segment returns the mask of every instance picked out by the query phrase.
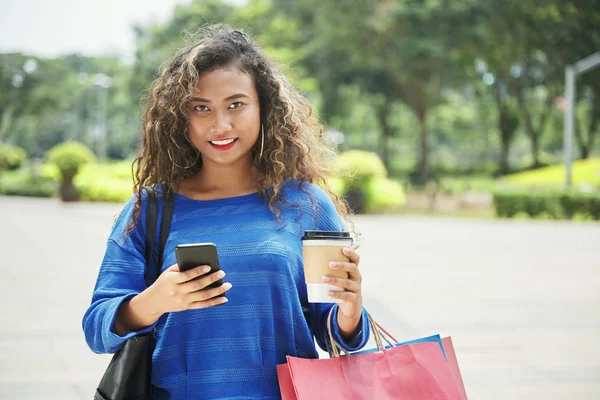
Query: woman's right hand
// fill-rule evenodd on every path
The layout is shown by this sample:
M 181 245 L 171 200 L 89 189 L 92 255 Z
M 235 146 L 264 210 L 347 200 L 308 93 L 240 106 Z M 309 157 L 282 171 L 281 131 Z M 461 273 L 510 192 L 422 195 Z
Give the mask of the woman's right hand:
M 207 266 L 200 266 L 184 272 L 180 272 L 178 265 L 174 264 L 162 273 L 154 283 L 141 293 L 122 304 L 117 313 L 114 326 L 114 332 L 121 336 L 129 332 L 135 331 L 154 324 L 164 313 L 195 309 L 205 308 L 227 303 L 226 297 L 216 297 L 232 288 L 230 283 L 226 283 L 216 288 L 205 289 L 206 287 L 224 277 L 226 273 L 219 271 L 207 275 L 211 268 Z
M 148 297 L 153 304 L 153 308 L 157 313 L 161 315 L 168 312 L 176 312 L 185 310 L 206 308 L 227 303 L 227 298 L 218 296 L 228 291 L 231 287 L 231 283 L 225 283 L 219 287 L 206 289 L 207 287 L 225 276 L 224 271 L 219 271 L 209 274 L 210 266 L 201 266 L 182 272 L 179 269 L 178 265 L 174 264 L 164 271 L 154 283 L 148 289 Z

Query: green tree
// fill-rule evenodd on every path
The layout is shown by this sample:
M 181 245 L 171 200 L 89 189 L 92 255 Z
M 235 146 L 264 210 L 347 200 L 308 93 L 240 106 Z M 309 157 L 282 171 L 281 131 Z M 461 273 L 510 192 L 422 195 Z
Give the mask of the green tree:
M 194 0 L 188 4 L 176 5 L 171 18 L 163 24 L 139 25 L 134 26 L 137 45 L 130 83 L 131 98 L 139 99 L 157 75 L 161 68 L 172 56 L 176 51 L 189 41 L 190 35 L 196 33 L 201 26 L 207 23 L 219 23 L 231 21 L 231 16 L 235 13 L 236 7 L 219 0 L 208 0 L 204 1 Z
M 593 0 L 563 1 L 557 0 L 544 0 L 537 8 L 535 23 L 535 28 L 538 34 L 538 40 L 539 46 L 548 57 L 548 61 L 553 67 L 557 73 L 557 80 L 562 84 L 565 66 L 576 62 L 600 50 L 600 2 Z M 585 74 L 578 79 L 578 100 L 590 102 L 587 128 L 579 126 L 575 129 L 577 147 L 579 148 L 581 158 L 588 158 L 595 144 L 599 129 L 598 124 L 600 120 L 600 73 L 597 69 Z M 583 122 L 579 120 L 579 125 Z
M 318 86 L 315 79 L 309 77 L 298 61 L 302 57 L 300 32 L 302 28 L 296 21 L 288 18 L 273 8 L 269 0 L 249 0 L 242 6 L 237 6 L 218 0 L 195 0 L 188 4 L 176 6 L 172 17 L 162 25 L 136 26 L 137 43 L 136 58 L 133 69 L 130 88 L 133 98 L 140 98 L 141 94 L 148 88 L 160 69 L 178 49 L 194 41 L 194 35 L 205 24 L 225 23 L 249 32 L 273 59 L 284 67 L 295 83 L 303 92 L 314 100 L 318 100 Z
M 314 1 L 285 5 L 283 1 L 278 3 L 280 7 L 301 20 L 306 28 L 307 46 L 313 50 L 306 63 L 312 73 L 319 77 L 326 103 L 336 103 L 338 99 L 335 88 L 341 84 L 350 82 L 359 84 L 365 92 L 380 95 L 382 100 L 374 106 L 382 135 L 382 154 L 385 164 L 389 166 L 388 141 L 394 135 L 389 123 L 389 114 L 395 101 L 401 100 L 410 107 L 419 122 L 418 164 L 417 168 L 419 180 L 426 180 L 429 175 L 430 142 L 428 126 L 429 111 L 443 100 L 443 89 L 452 82 L 462 81 L 462 74 L 454 59 L 455 49 L 463 34 L 468 34 L 470 30 L 468 22 L 472 13 L 476 12 L 476 2 L 465 0 L 450 2 L 438 0 L 417 1 L 411 0 L 382 1 L 372 0 L 361 1 L 344 10 L 340 10 L 338 4 L 331 0 Z M 324 105 L 325 110 L 335 110 L 335 106 Z
M 45 59 L 19 54 L 1 54 L 0 59 L 0 89 L 3 93 L 0 97 L 0 138 L 24 148 L 31 155 L 38 158 L 43 156 L 48 149 L 66 140 L 75 139 L 84 142 L 97 149 L 97 139 L 93 137 L 94 129 L 98 129 L 100 123 L 106 118 L 107 122 L 108 141 L 119 140 L 119 151 L 125 152 L 125 148 L 132 150 L 137 139 L 135 107 L 126 90 L 126 84 L 129 73 L 129 67 L 116 58 L 100 58 L 71 55 L 55 59 Z M 113 78 L 111 88 L 102 88 L 95 81 L 99 74 Z M 103 93 L 107 95 L 106 101 L 101 101 Z M 100 111 L 106 108 L 106 117 Z

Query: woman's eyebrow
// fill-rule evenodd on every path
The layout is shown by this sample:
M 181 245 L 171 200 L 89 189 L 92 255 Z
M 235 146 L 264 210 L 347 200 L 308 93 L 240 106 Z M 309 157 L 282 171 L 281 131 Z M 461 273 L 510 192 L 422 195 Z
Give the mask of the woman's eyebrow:
M 242 98 L 247 98 L 251 97 L 243 93 L 238 93 L 233 95 L 232 95 L 224 99 L 225 101 L 229 101 Z M 192 97 L 189 102 L 200 102 L 211 103 L 211 100 L 205 98 L 199 97 Z
M 243 98 L 247 98 L 251 97 L 243 93 L 239 93 L 228 97 L 224 100 L 228 101 Z

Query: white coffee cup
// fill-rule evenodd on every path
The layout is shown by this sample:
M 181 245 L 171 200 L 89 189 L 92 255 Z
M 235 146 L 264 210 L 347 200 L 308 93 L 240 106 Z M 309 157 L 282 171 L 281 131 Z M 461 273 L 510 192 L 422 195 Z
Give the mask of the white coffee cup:
M 302 239 L 305 281 L 307 288 L 308 301 L 311 303 L 339 303 L 343 301 L 329 296 L 329 291 L 344 291 L 343 288 L 325 283 L 321 280 L 325 276 L 330 276 L 347 279 L 349 274 L 346 271 L 334 270 L 329 267 L 329 262 L 334 261 L 339 261 L 348 262 L 349 260 L 342 252 L 343 247 L 351 247 L 353 242 L 349 232 L 325 231 L 306 231 Z

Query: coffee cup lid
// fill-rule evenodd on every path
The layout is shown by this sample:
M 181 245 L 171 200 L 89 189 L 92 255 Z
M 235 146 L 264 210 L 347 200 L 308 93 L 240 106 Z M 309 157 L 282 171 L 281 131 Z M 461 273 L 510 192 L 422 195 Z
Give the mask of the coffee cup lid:
M 303 240 L 351 240 L 350 232 L 330 231 L 306 230 L 304 235 L 302 239 Z

